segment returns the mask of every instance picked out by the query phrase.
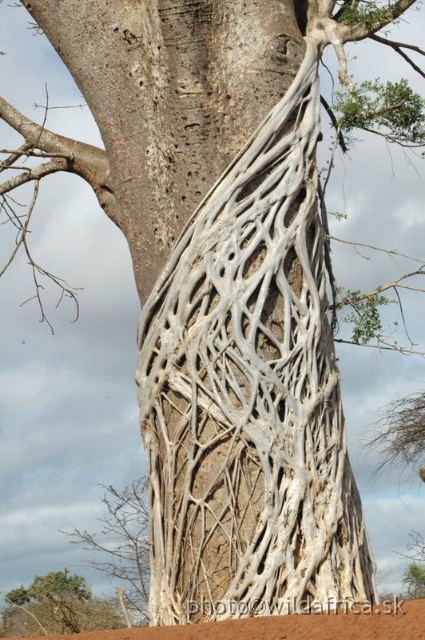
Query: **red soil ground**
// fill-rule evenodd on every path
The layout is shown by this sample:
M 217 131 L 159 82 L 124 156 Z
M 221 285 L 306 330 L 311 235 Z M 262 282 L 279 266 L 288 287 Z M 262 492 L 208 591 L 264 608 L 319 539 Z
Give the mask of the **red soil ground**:
M 400 611 L 384 612 L 384 606 L 375 606 L 373 612 L 356 614 L 344 612 L 325 614 L 271 616 L 185 626 L 150 628 L 139 628 L 83 633 L 76 636 L 53 636 L 68 640 L 425 640 L 425 599 L 401 604 L 404 614 Z M 45 636 L 36 640 L 47 640 Z

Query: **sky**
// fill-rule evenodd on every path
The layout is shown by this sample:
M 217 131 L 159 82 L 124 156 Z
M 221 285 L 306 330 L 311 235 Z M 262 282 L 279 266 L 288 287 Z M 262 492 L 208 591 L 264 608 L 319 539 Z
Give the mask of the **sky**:
M 19 255 L 0 282 L 0 592 L 30 583 L 35 576 L 68 568 L 71 572 L 84 575 L 97 596 L 114 591 L 109 579 L 89 568 L 90 553 L 71 543 L 63 531 L 77 530 L 100 531 L 106 485 L 121 489 L 144 474 L 145 461 L 139 429 L 134 376 L 136 361 L 136 327 L 140 312 L 126 240 L 101 211 L 90 188 L 75 176 L 55 175 L 43 181 L 31 226 L 30 245 L 37 262 L 79 289 L 80 318 L 76 323 L 73 302 L 65 299 L 56 310 L 58 295 L 46 282 L 44 305 L 55 334 L 42 322 L 35 300 L 20 305 L 34 294 L 32 275 L 23 255 Z M 400 593 L 406 562 L 403 558 L 411 531 L 425 532 L 425 485 L 417 478 L 416 469 L 386 469 L 377 476 L 374 472 L 382 459 L 377 451 L 366 453 L 364 443 L 385 404 L 425 388 L 425 359 L 352 346 L 337 345 L 350 457 L 363 502 L 367 526 L 378 567 L 377 583 L 380 593 Z M 358 133 L 356 146 L 343 158 L 338 153 L 328 193 L 328 210 L 345 212 L 348 218 L 340 221 L 330 216 L 334 235 L 424 258 L 425 210 L 423 161 L 385 144 L 376 137 Z M 70 76 L 44 36 L 35 36 L 26 10 L 3 1 L 0 6 L 0 94 L 30 118 L 42 122 L 45 99 L 47 85 L 50 106 L 82 105 L 84 101 Z M 401 267 L 386 256 L 334 243 L 332 253 L 335 273 L 340 284 L 350 289 L 368 289 L 395 278 Z M 359 79 L 407 77 L 418 91 L 424 93 L 424 82 L 391 49 L 361 42 L 349 48 L 349 70 Z M 87 108 L 50 109 L 46 126 L 59 133 L 101 146 L 100 135 Z M 424 296 L 418 293 L 403 295 L 403 306 L 410 334 L 418 349 L 425 351 Z M 393 31 L 393 37 L 424 47 L 425 9 L 419 12 L 412 10 Z M 0 226 L 0 264 L 6 262 L 15 238 L 9 224 Z M 0 122 L 0 148 L 15 148 L 20 138 Z M 389 329 L 400 319 L 396 305 L 388 305 L 382 320 Z M 325 134 L 319 159 L 323 164 L 328 157 L 328 138 Z M 323 91 L 330 91 L 329 73 L 323 68 Z M 325 54 L 326 65 L 334 67 L 334 56 L 330 51 Z M 347 336 L 347 328 L 343 326 L 341 336 Z

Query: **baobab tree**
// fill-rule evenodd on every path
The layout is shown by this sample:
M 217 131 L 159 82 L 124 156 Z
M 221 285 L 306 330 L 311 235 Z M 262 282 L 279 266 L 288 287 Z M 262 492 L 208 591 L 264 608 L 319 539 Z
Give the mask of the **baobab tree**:
M 23 146 L 5 156 L 3 169 L 15 168 L 27 155 L 43 161 L 12 175 L 1 187 L 2 196 L 29 182 L 35 187 L 25 222 L 7 210 L 19 229 L 19 238 L 8 265 L 20 246 L 26 252 L 36 278 L 46 273 L 33 261 L 26 236 L 41 179 L 60 170 L 76 173 L 91 185 L 105 214 L 121 229 L 129 244 L 142 311 L 138 334 L 139 357 L 136 375 L 143 437 L 148 456 L 151 563 L 150 616 L 153 624 L 173 624 L 231 615 L 231 602 L 293 603 L 297 607 L 337 599 L 375 601 L 374 564 L 366 533 L 360 499 L 349 463 L 326 287 L 328 272 L 334 297 L 331 307 L 349 303 L 372 312 L 382 290 L 338 299 L 330 262 L 325 205 L 316 167 L 316 147 L 321 137 L 318 65 L 325 46 L 335 49 L 341 90 L 340 120 L 346 128 L 377 128 L 392 141 L 421 144 L 423 106 L 405 84 L 357 89 L 348 73 L 344 44 L 368 38 L 379 38 L 411 61 L 399 44 L 375 35 L 415 4 L 415 0 L 400 0 L 388 3 L 344 0 L 272 0 L 268 2 L 231 0 L 102 2 L 27 0 L 22 2 L 65 63 L 88 104 L 102 135 L 104 150 L 58 135 L 35 123 L 1 99 L 0 117 L 23 136 Z M 325 101 L 339 144 L 346 145 L 337 116 Z M 202 610 L 202 600 L 225 602 L 224 611 Z M 360 327 L 359 340 L 371 328 Z

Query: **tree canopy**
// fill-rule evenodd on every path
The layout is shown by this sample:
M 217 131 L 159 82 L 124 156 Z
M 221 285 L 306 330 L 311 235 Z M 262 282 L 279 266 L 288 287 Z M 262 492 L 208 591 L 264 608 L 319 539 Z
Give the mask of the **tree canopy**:
M 87 585 L 85 580 L 82 576 L 74 574 L 72 576 L 66 568 L 62 571 L 51 572 L 43 576 L 36 576 L 31 584 L 28 588 L 21 587 L 14 589 L 6 594 L 5 598 L 13 604 L 20 605 L 30 602 L 32 600 L 41 601 L 44 599 L 55 601 L 59 601 L 70 598 L 82 601 L 91 599 L 91 591 Z

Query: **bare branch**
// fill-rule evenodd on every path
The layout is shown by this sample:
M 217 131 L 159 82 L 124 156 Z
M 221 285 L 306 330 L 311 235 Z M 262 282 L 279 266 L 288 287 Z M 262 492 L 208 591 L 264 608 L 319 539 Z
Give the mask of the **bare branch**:
M 44 627 L 42 625 L 34 614 L 25 607 L 21 605 L 19 605 L 13 602 L 6 596 L 4 596 L 5 601 L 9 603 L 9 605 L 10 605 L 24 611 L 30 616 L 34 619 L 37 624 L 41 629 L 44 635 L 48 636 L 48 633 Z
M 425 56 L 425 51 L 416 46 L 398 42 L 393 41 L 386 38 L 381 37 L 375 34 L 370 36 L 370 40 L 371 39 L 382 44 L 389 46 L 408 62 L 409 65 L 418 73 L 425 78 L 425 73 L 405 52 L 401 49 L 405 48 L 413 51 L 421 55 Z
M 68 160 L 67 170 L 81 176 L 98 192 L 101 187 L 106 185 L 109 173 L 109 163 L 105 152 L 99 148 L 52 132 L 31 120 L 16 109 L 0 96 L 0 118 L 24 137 L 26 144 L 17 152 L 22 151 L 28 154 L 30 150 L 37 149 L 43 152 L 49 157 L 56 157 L 60 156 Z M 9 157 L 8 162 L 12 162 Z
M 79 109 L 86 108 L 88 105 L 85 103 L 81 103 L 73 105 L 69 105 L 53 106 L 49 105 L 48 108 L 49 111 L 54 110 L 70 109 L 81 108 Z M 39 105 L 38 103 L 34 103 L 34 108 L 41 108 L 45 109 L 47 107 L 44 105 Z
M 403 139 L 381 131 L 364 126 L 362 130 L 372 134 L 374 134 L 384 138 L 388 142 L 392 144 L 397 144 L 398 146 L 412 150 L 412 149 L 423 148 L 425 144 L 421 143 L 414 143 L 407 141 L 403 140 Z
M 401 557 L 412 560 L 417 561 L 425 562 L 425 541 L 422 535 L 419 532 L 413 531 L 409 534 L 412 541 L 406 545 L 408 550 L 411 554 L 404 554 L 398 553 Z M 421 480 L 425 481 L 425 469 L 419 469 L 419 473 Z
M 10 256 L 4 267 L 0 271 L 0 276 L 1 278 L 13 261 L 17 253 L 25 238 L 33 211 L 38 194 L 38 189 L 39 185 L 37 180 L 34 185 L 34 190 L 32 198 L 28 208 L 26 219 L 24 224 L 21 229 L 21 233 L 16 243 L 15 247 Z
M 379 411 L 382 416 L 375 426 L 378 432 L 366 444 L 367 448 L 379 448 L 385 457 L 379 468 L 380 470 L 385 466 L 399 463 L 415 465 L 423 461 L 425 441 L 425 392 L 418 392 L 394 401 Z
M 412 347 L 414 343 L 410 337 L 406 321 L 403 307 L 400 295 L 397 289 L 397 287 L 394 287 L 394 291 L 397 298 L 402 320 L 404 331 Z
M 401 271 L 401 275 L 392 281 L 377 287 L 367 292 L 346 292 L 339 286 L 339 299 L 331 305 L 330 309 L 334 315 L 337 305 L 340 309 L 344 306 L 351 307 L 359 318 L 366 318 L 368 313 L 368 301 L 376 300 L 378 305 L 389 301 L 382 297 L 383 302 L 378 301 L 379 297 L 386 291 L 393 290 L 397 299 L 405 334 L 410 343 L 410 347 L 401 347 L 397 343 L 382 335 L 380 327 L 368 336 L 367 341 L 371 339 L 376 340 L 376 344 L 365 343 L 366 341 L 336 339 L 336 342 L 341 342 L 382 349 L 390 349 L 405 354 L 425 355 L 425 353 L 412 348 L 414 344 L 409 334 L 405 317 L 400 291 L 407 290 L 425 293 L 425 287 L 415 286 L 406 282 L 412 278 L 425 275 L 425 261 L 402 253 L 396 250 L 390 250 L 363 243 L 358 243 L 331 236 L 327 234 L 327 241 L 334 240 L 351 245 L 362 258 L 369 260 L 370 258 L 357 251 L 359 246 L 383 253 L 390 257 Z M 397 258 L 408 260 L 419 266 L 409 271 L 405 270 Z M 366 301 L 366 310 L 364 306 Z
M 40 280 L 45 277 L 58 287 L 60 292 L 57 308 L 65 296 L 72 299 L 76 308 L 75 322 L 79 316 L 79 306 L 76 296 L 76 288 L 43 267 L 34 260 L 27 242 L 28 229 L 38 193 L 40 179 L 60 171 L 72 172 L 84 178 L 93 187 L 101 205 L 114 222 L 118 223 L 115 217 L 113 190 L 108 186 L 109 164 L 105 151 L 54 133 L 45 128 L 49 105 L 49 96 L 46 88 L 46 101 L 44 119 L 41 126 L 25 116 L 0 97 L 0 118 L 24 137 L 25 143 L 17 150 L 1 150 L 2 154 L 7 155 L 0 163 L 0 172 L 8 171 L 8 178 L 0 187 L 1 206 L 0 211 L 6 213 L 7 222 L 12 222 L 18 230 L 16 243 L 7 262 L 0 271 L 0 278 L 11 264 L 19 249 L 23 247 L 31 267 L 36 293 L 22 304 L 35 299 L 38 303 L 41 315 L 41 322 L 46 322 L 53 334 L 53 327 L 46 314 L 41 295 L 44 288 Z M 18 215 L 8 200 L 13 201 L 8 194 L 31 181 L 34 185 L 34 192 L 25 217 Z M 19 161 L 23 158 L 46 158 L 48 162 L 31 167 Z M 18 175 L 10 176 L 11 171 L 18 171 Z
M 27 242 L 27 234 L 30 221 L 36 202 L 39 190 L 39 182 L 41 177 L 43 167 L 47 167 L 58 162 L 56 159 L 47 165 L 43 165 L 18 176 L 14 180 L 29 176 L 33 171 L 40 170 L 38 176 L 32 175 L 27 181 L 32 180 L 34 184 L 34 189 L 32 197 L 27 210 L 25 222 L 22 224 L 19 217 L 13 212 L 13 219 L 9 215 L 9 220 L 12 220 L 19 230 L 19 234 L 14 248 L 4 266 L 0 271 L 0 278 L 5 273 L 13 261 L 20 247 L 23 246 L 28 259 L 28 262 L 32 269 L 32 274 L 35 287 L 35 295 L 24 301 L 21 306 L 34 299 L 37 300 L 41 314 L 41 322 L 46 322 L 53 334 L 54 332 L 53 327 L 46 314 L 40 292 L 44 289 L 39 280 L 40 276 L 48 278 L 52 283 L 59 287 L 60 293 L 59 299 L 56 307 L 57 309 L 65 296 L 72 299 L 76 308 L 76 318 L 71 322 L 75 322 L 79 316 L 79 304 L 76 295 L 77 288 L 70 286 L 66 281 L 43 268 L 35 261 L 32 255 Z M 46 174 L 52 172 L 51 168 Z
M 332 125 L 335 129 L 338 141 L 339 146 L 340 146 L 343 153 L 347 153 L 348 149 L 343 135 L 339 127 L 337 119 L 334 112 L 329 104 L 321 94 L 321 103 L 331 120 Z
M 333 235 L 329 235 L 329 239 L 345 244 L 351 245 L 355 248 L 358 247 L 362 247 L 372 249 L 372 250 L 385 253 L 391 256 L 395 256 L 405 258 L 423 265 L 425 264 L 425 261 L 400 252 L 394 249 L 387 249 L 373 245 L 365 243 L 354 241 L 350 241 Z
M 403 281 L 418 275 L 425 275 L 424 267 L 423 267 L 415 271 L 404 274 L 395 280 L 391 282 L 384 285 L 381 285 L 372 290 L 368 292 L 363 294 L 360 299 L 364 300 L 365 299 L 370 298 L 390 289 L 395 289 L 400 288 L 418 292 L 425 293 L 425 288 L 417 287 L 409 285 L 402 284 Z
M 9 151 L 7 150 L 0 150 L 0 153 L 5 154 L 9 152 L 10 156 L 4 160 L 0 161 L 0 172 L 8 168 L 12 167 L 14 163 L 18 161 L 23 155 L 30 153 L 29 149 L 30 149 L 29 145 L 25 144 L 16 150 Z
M 146 480 L 142 479 L 120 491 L 111 486 L 105 487 L 109 495 L 102 500 L 106 507 L 106 513 L 100 520 L 102 525 L 100 534 L 91 534 L 86 531 L 81 531 L 75 528 L 70 532 L 65 532 L 71 539 L 71 544 L 82 544 L 84 549 L 101 555 L 105 560 L 94 559 L 86 562 L 87 564 L 111 577 L 116 578 L 127 583 L 131 588 L 124 594 L 131 607 L 146 616 L 146 607 L 148 599 L 149 543 L 147 538 L 148 518 L 146 495 Z
M 425 351 L 414 350 L 409 347 L 403 347 L 393 342 L 394 343 L 389 342 L 389 341 L 376 336 L 377 342 L 376 344 L 369 343 L 367 344 L 363 344 L 350 340 L 339 338 L 334 338 L 334 342 L 342 344 L 346 344 L 363 348 L 377 349 L 381 351 L 387 351 L 396 352 L 401 355 L 406 356 L 417 355 L 425 358 Z
M 55 159 L 48 163 L 29 169 L 24 169 L 23 172 L 0 185 L 0 196 L 5 194 L 20 186 L 32 181 L 37 181 L 46 176 L 61 171 L 66 171 L 68 166 L 66 159 Z

